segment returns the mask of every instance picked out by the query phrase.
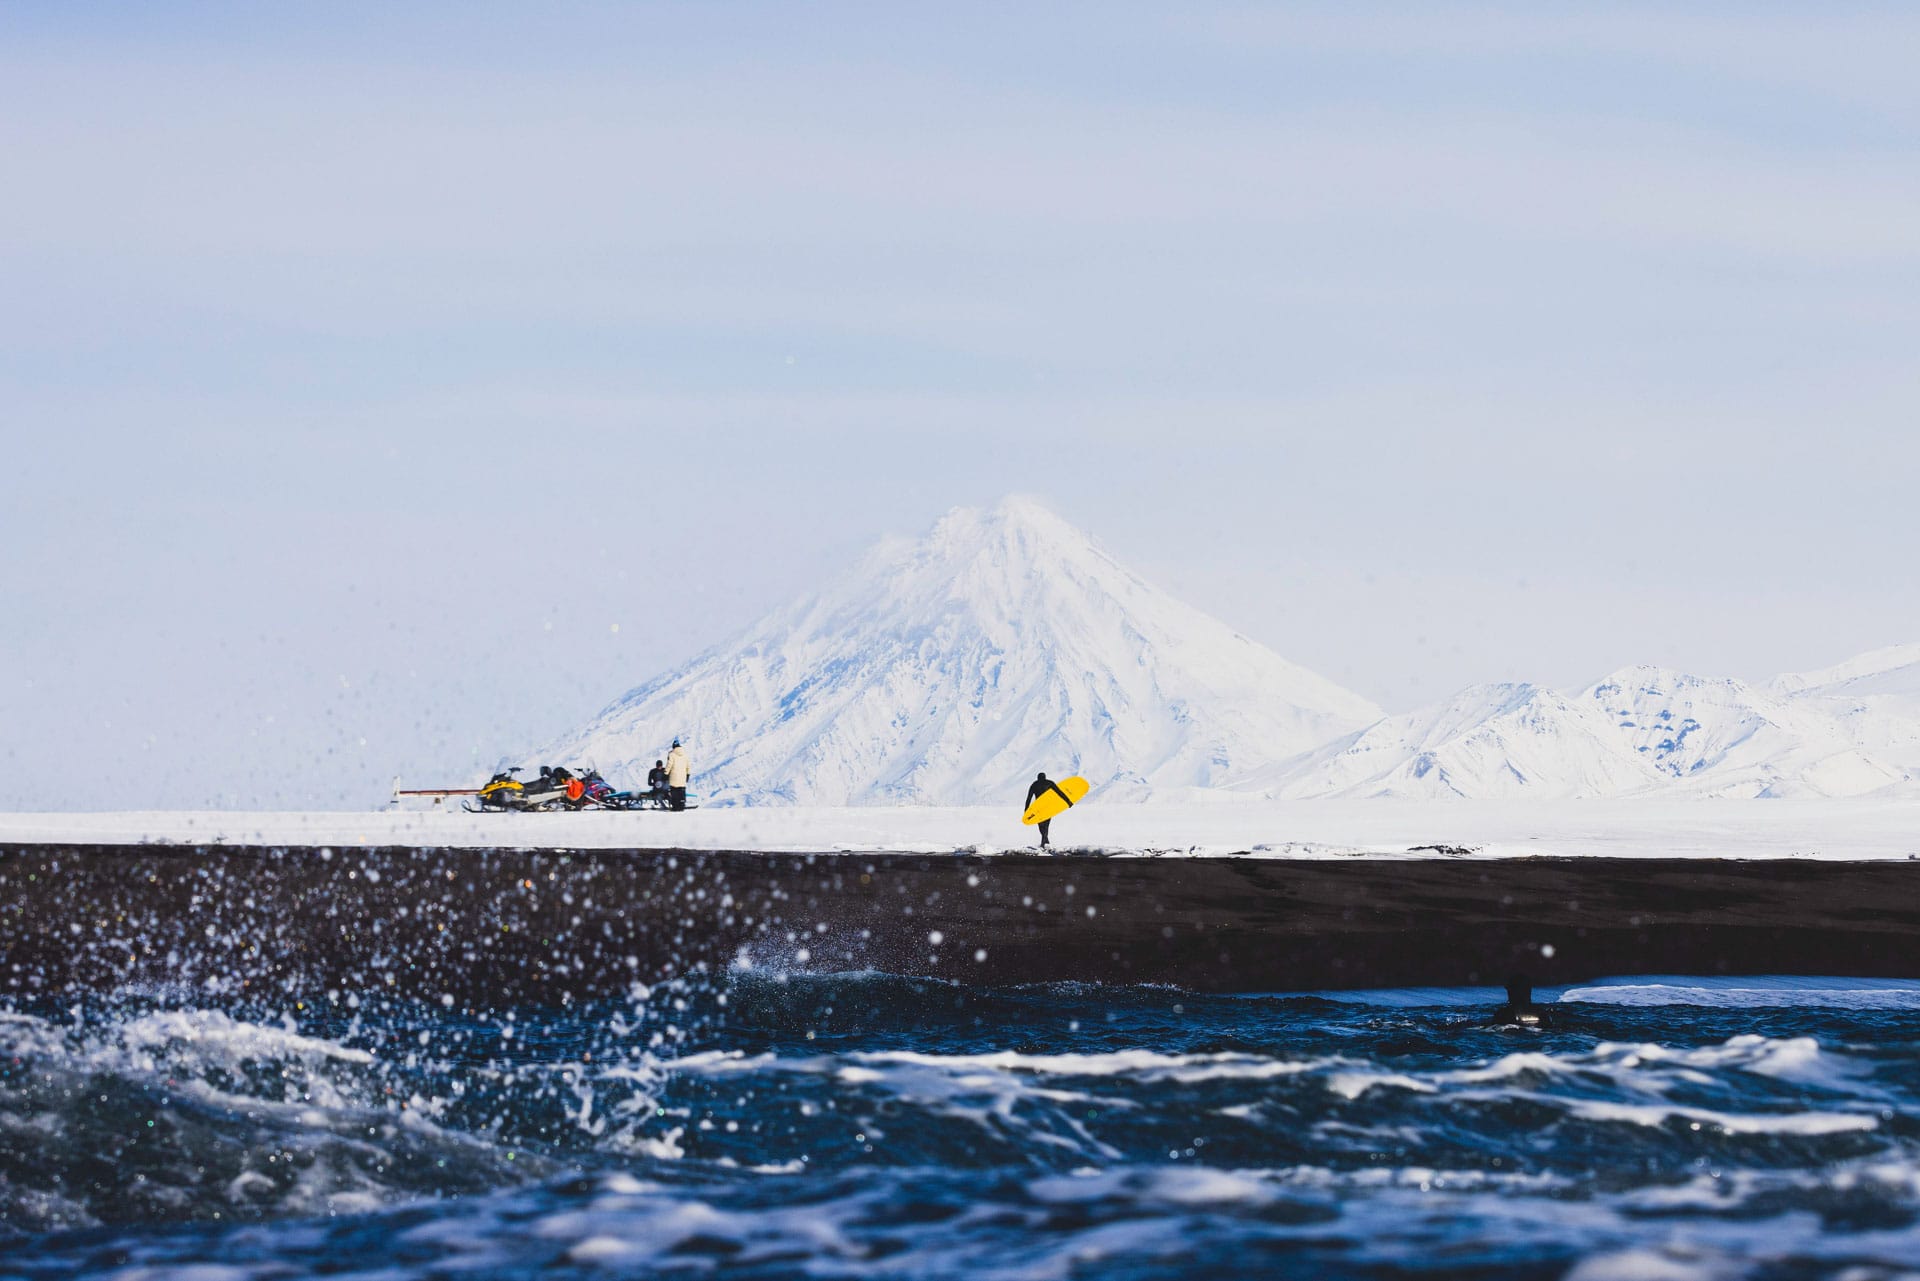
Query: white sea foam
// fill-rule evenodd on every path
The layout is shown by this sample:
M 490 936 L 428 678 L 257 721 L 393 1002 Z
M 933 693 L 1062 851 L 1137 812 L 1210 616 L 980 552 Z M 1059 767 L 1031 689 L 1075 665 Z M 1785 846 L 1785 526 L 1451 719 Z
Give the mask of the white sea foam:
M 1271 1200 L 1275 1190 L 1259 1172 L 1226 1170 L 1200 1166 L 1160 1166 L 1156 1167 L 1092 1170 L 1061 1176 L 1052 1176 L 1028 1182 L 1027 1190 L 1036 1199 L 1049 1204 L 1088 1203 L 1118 1198 L 1153 1201 L 1174 1205 L 1253 1203 Z
M 1503 1056 L 1481 1067 L 1449 1070 L 1434 1074 L 1434 1081 L 1449 1086 L 1504 1083 L 1531 1076 L 1549 1079 L 1571 1075 L 1602 1075 L 1629 1092 L 1662 1093 L 1676 1083 L 1709 1086 L 1730 1069 L 1843 1091 L 1860 1089 L 1858 1070 L 1823 1053 L 1818 1042 L 1811 1037 L 1773 1038 L 1744 1033 L 1717 1045 L 1675 1049 L 1655 1043 L 1599 1042 L 1588 1051 L 1566 1054 L 1526 1051 Z
M 1352 1100 L 1371 1090 L 1379 1088 L 1394 1088 L 1422 1094 L 1437 1093 L 1438 1087 L 1434 1084 L 1402 1073 L 1364 1072 L 1335 1072 L 1324 1079 L 1328 1090 L 1345 1099 Z
M 320 1038 L 301 1035 L 291 1026 L 279 1028 L 237 1020 L 219 1010 L 187 1010 L 158 1011 L 118 1025 L 117 1040 L 131 1050 L 189 1046 L 209 1059 L 230 1063 L 250 1059 L 328 1059 L 366 1065 L 374 1061 L 372 1053 Z
M 569 1262 L 580 1264 L 616 1263 L 645 1251 L 635 1243 L 609 1235 L 594 1235 L 581 1240 L 569 1248 L 565 1256 Z
M 848 1056 L 861 1063 L 908 1064 L 954 1071 L 980 1067 L 1002 1072 L 1079 1077 L 1125 1076 L 1146 1080 L 1169 1080 L 1181 1083 L 1225 1079 L 1259 1079 L 1302 1074 L 1334 1060 L 1289 1060 L 1235 1053 L 1171 1054 L 1141 1049 L 1129 1049 L 1095 1053 L 1035 1054 L 1006 1051 L 964 1055 L 945 1055 L 906 1051 L 861 1052 Z
M 1572 1065 L 1566 1057 L 1536 1052 L 1520 1052 L 1506 1055 L 1483 1067 L 1453 1071 L 1445 1074 L 1445 1079 L 1452 1082 L 1469 1083 L 1507 1080 L 1528 1073 L 1549 1075 L 1569 1070 Z
M 1635 1248 L 1593 1255 L 1580 1261 L 1561 1281 L 1720 1281 L 1743 1274 L 1747 1270 L 1736 1262 L 1723 1257 L 1712 1257 L 1646 1248 Z
M 1663 1127 L 1670 1121 L 1680 1121 L 1696 1129 L 1711 1129 L 1738 1134 L 1778 1134 L 1810 1136 L 1877 1129 L 1879 1122 L 1877 1117 L 1851 1113 L 1803 1112 L 1772 1114 L 1732 1114 L 1696 1108 L 1658 1105 L 1634 1105 L 1596 1100 L 1573 1100 L 1567 1105 L 1570 1114 L 1588 1120 L 1625 1122 L 1650 1127 Z
M 1831 986 L 1824 983 L 1745 982 L 1712 984 L 1677 982 L 1607 984 L 1566 989 L 1558 998 L 1559 1002 L 1632 1006 L 1676 1005 L 1733 1008 L 1821 1008 L 1871 1010 L 1920 1010 L 1920 984 L 1910 983 L 1856 981 L 1844 986 Z

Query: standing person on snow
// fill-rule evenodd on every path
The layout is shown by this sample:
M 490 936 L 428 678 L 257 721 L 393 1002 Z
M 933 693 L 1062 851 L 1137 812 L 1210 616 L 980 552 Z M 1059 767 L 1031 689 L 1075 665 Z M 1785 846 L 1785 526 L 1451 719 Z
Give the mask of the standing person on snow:
M 1031 805 L 1034 800 L 1050 790 L 1059 795 L 1070 809 L 1074 802 L 1042 771 L 1030 786 L 1027 795 L 1027 805 Z M 1040 848 L 1045 849 L 1050 848 L 1049 837 L 1050 819 L 1038 823 L 1040 838 Z
M 686 794 L 690 773 L 690 766 L 687 754 L 681 745 L 680 740 L 676 737 L 666 758 L 665 765 L 670 807 L 673 811 L 684 811 L 686 807 Z

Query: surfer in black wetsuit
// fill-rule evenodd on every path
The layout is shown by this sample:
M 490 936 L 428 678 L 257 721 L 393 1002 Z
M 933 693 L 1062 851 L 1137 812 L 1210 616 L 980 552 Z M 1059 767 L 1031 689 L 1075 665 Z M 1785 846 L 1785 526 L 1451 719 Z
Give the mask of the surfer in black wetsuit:
M 1033 801 L 1050 790 L 1059 796 L 1069 808 L 1074 802 L 1052 781 L 1048 779 L 1044 772 L 1040 772 L 1035 781 L 1030 785 L 1027 797 L 1027 805 L 1031 806 Z M 1041 849 L 1050 848 L 1049 835 L 1050 819 L 1038 822 Z
M 1491 1021 L 1494 1026 L 1539 1028 L 1551 1026 L 1552 1021 L 1546 1012 L 1533 1003 L 1531 980 L 1525 974 L 1514 974 L 1506 984 L 1507 1002 L 1496 1011 Z

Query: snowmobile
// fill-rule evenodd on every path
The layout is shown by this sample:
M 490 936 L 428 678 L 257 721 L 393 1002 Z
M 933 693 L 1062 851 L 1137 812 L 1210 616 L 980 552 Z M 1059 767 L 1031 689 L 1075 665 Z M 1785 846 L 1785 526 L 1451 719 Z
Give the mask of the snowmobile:
M 590 807 L 617 808 L 609 803 L 616 794 L 615 790 L 594 768 L 590 767 L 578 780 L 581 786 L 580 796 L 573 798 L 573 808 L 577 809 Z
M 470 812 L 495 812 L 523 808 L 524 784 L 514 777 L 519 771 L 517 767 L 495 773 L 478 791 L 478 806 L 470 804 L 463 806 Z
M 563 796 L 559 807 L 575 811 L 599 805 L 603 796 L 610 795 L 613 789 L 591 768 L 584 774 L 575 775 L 563 768 L 553 770 L 553 777 L 558 780 L 563 778 Z
M 569 786 L 579 789 L 574 799 L 584 791 L 584 785 L 565 767 L 541 766 L 538 780 L 523 782 L 513 777 L 520 770 L 516 767 L 495 774 L 479 791 L 479 806 L 465 806 L 471 812 L 537 811 L 570 807 Z
M 553 810 L 569 808 L 571 799 L 570 789 L 579 787 L 578 781 L 566 767 L 551 767 L 542 765 L 538 779 L 527 784 L 523 794 L 524 807 L 530 810 Z

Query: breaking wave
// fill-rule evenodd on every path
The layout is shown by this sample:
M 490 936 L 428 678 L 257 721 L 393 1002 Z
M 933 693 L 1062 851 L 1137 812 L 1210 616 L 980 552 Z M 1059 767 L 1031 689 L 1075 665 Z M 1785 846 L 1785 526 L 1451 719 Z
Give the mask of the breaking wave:
M 738 1275 L 1025 1276 L 1403 1272 L 1530 1276 L 1880 1275 L 1920 1257 L 1920 985 L 1652 979 L 1562 992 L 1552 1030 L 1520 1032 L 1484 1024 L 1485 994 L 1222 998 L 1169 989 L 1083 985 L 988 989 L 877 974 L 801 977 L 752 972 L 634 992 L 623 1002 L 485 1017 L 445 1005 L 321 996 L 282 1008 L 186 1003 L 151 993 L 67 1008 L 19 1008 L 0 1015 L 0 1246 L 12 1266 L 36 1277 L 219 1264 L 229 1276 L 292 1276 L 378 1268 L 414 1275 L 542 1269 L 725 1270 Z

